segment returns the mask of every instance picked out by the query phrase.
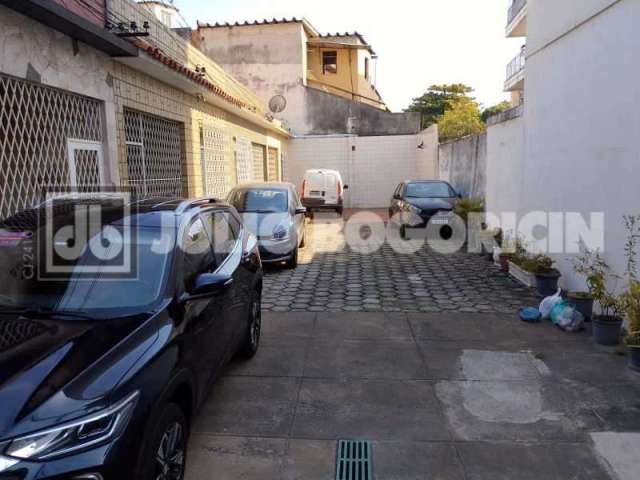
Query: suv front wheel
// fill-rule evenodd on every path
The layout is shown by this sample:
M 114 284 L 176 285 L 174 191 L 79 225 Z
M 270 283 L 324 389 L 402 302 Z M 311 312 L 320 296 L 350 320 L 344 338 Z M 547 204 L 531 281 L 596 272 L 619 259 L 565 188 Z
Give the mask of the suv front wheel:
M 187 418 L 180 407 L 174 403 L 168 403 L 163 408 L 154 427 L 150 441 L 146 443 L 142 458 L 143 465 L 141 478 L 145 480 L 184 480 L 189 431 L 189 426 Z

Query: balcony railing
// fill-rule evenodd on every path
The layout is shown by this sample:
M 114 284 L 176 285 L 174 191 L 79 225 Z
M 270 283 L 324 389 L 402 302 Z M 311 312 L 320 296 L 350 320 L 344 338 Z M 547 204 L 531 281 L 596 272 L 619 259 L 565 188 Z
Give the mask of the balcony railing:
M 512 0 L 508 12 L 508 24 L 512 24 L 511 23 L 521 11 L 527 3 L 527 0 Z
M 506 74 L 506 81 L 508 82 L 517 75 L 524 70 L 526 61 L 526 49 L 522 48 L 521 52 L 507 65 Z

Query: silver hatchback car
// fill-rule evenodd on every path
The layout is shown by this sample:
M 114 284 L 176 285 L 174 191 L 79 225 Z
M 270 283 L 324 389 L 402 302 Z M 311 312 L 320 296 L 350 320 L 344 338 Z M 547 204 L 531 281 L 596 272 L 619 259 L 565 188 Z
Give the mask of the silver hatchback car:
M 229 193 L 227 200 L 242 216 L 245 227 L 257 237 L 262 262 L 266 264 L 274 264 L 285 263 L 287 267 L 294 268 L 298 265 L 298 249 L 304 247 L 305 241 L 305 219 L 306 209 L 301 202 L 295 186 L 289 183 L 277 182 L 246 183 L 236 187 Z

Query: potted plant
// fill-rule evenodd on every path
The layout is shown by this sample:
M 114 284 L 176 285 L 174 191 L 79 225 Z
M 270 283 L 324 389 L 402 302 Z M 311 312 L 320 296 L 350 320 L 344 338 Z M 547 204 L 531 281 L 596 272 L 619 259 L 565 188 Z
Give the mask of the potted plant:
M 553 268 L 554 261 L 546 255 L 541 254 L 534 257 L 533 260 L 535 267 L 534 273 L 536 278 L 536 282 L 538 293 L 544 297 L 552 295 L 556 293 L 558 289 L 558 282 L 561 274 L 557 269 Z
M 626 315 L 629 323 L 629 332 L 625 338 L 625 343 L 627 346 L 630 354 L 629 361 L 630 368 L 640 372 L 640 281 L 636 280 L 631 280 L 628 291 L 623 295 Z
M 636 254 L 637 256 L 637 244 L 640 239 L 640 216 L 625 216 L 625 226 L 628 232 L 628 238 L 625 247 L 625 252 L 627 260 L 627 272 L 629 283 L 627 291 L 622 295 L 624 311 L 629 324 L 628 333 L 624 340 L 630 353 L 629 362 L 629 367 L 636 371 L 640 371 L 640 280 L 638 280 Z
M 536 286 L 536 280 L 535 275 L 536 263 L 526 249 L 524 244 L 521 240 L 517 239 L 515 243 L 515 252 L 509 262 L 509 274 L 526 286 L 531 288 Z
M 590 322 L 592 317 L 593 311 L 594 299 L 592 295 L 587 291 L 576 291 L 574 292 L 568 292 L 567 298 L 570 303 L 576 310 L 582 314 L 585 321 Z
M 608 346 L 618 345 L 620 339 L 621 327 L 623 322 L 622 315 L 624 311 L 622 298 L 615 293 L 615 288 L 610 287 L 611 281 L 620 277 L 613 274 L 609 266 L 598 251 L 586 250 L 574 260 L 574 268 L 576 272 L 585 276 L 590 294 L 599 305 L 600 313 L 593 316 L 593 337 L 596 344 Z

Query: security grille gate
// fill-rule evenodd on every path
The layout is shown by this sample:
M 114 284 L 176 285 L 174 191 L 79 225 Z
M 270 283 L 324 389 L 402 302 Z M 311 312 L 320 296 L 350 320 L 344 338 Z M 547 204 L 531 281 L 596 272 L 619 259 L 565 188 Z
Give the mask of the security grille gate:
M 136 197 L 149 197 L 153 196 L 182 197 L 182 157 L 183 147 L 180 123 L 130 110 L 124 109 L 126 139 L 128 179 L 126 183 L 131 190 L 131 194 Z
M 237 183 L 240 184 L 251 182 L 253 170 L 252 163 L 252 150 L 250 141 L 246 138 L 242 137 L 237 137 L 235 146 L 236 170 Z
M 278 181 L 278 149 L 269 147 L 268 150 L 267 173 L 267 177 L 269 181 Z
M 85 191 L 101 184 L 102 140 L 102 101 L 0 74 L 0 218 L 5 218 L 20 210 L 31 207 L 42 200 L 43 189 L 64 189 L 69 186 L 79 186 Z
M 223 130 L 207 124 L 200 125 L 200 142 L 202 174 L 204 190 L 205 195 L 222 198 L 228 193 L 230 186 L 227 157 L 226 159 L 226 137 Z
M 265 155 L 265 146 L 257 144 L 252 144 L 253 166 L 253 181 L 264 181 L 266 177 L 265 172 L 265 164 L 266 160 Z

